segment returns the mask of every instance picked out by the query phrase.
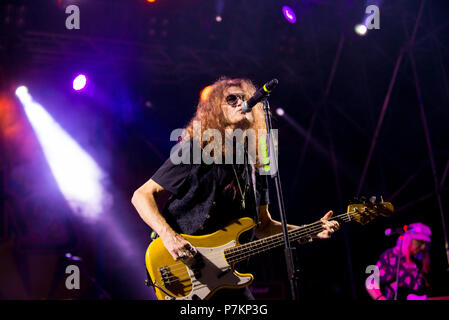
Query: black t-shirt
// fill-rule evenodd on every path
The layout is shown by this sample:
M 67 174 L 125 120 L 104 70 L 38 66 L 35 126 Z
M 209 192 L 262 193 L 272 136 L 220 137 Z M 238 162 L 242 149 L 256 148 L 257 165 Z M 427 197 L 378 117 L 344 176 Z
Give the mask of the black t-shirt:
M 259 175 L 258 170 L 249 165 L 213 164 L 173 164 L 169 157 L 151 178 L 172 194 L 167 203 L 162 214 L 174 230 L 179 233 L 199 235 L 212 233 L 226 226 L 232 221 L 241 217 L 250 217 L 257 222 L 259 206 L 269 204 L 267 177 Z M 257 188 L 253 189 L 252 178 L 254 174 Z M 242 207 L 242 193 L 245 197 L 245 208 Z M 239 189 L 236 177 L 237 175 L 242 191 Z

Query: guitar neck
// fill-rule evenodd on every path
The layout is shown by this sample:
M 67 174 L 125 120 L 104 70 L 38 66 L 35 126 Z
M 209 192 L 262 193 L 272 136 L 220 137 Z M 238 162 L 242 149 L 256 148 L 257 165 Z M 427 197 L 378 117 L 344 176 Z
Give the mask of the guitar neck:
M 284 237 L 283 232 L 275 235 L 257 240 L 238 246 L 226 249 L 224 251 L 226 259 L 229 263 L 233 263 L 245 260 L 250 257 L 275 248 L 284 245 Z M 290 242 L 299 240 L 308 239 L 324 230 L 321 221 L 317 221 L 311 224 L 302 226 L 293 230 L 288 231 L 288 238 Z M 348 222 L 352 221 L 352 216 L 354 213 L 347 212 L 347 213 L 339 215 L 330 219 L 330 221 L 336 220 L 339 222 Z

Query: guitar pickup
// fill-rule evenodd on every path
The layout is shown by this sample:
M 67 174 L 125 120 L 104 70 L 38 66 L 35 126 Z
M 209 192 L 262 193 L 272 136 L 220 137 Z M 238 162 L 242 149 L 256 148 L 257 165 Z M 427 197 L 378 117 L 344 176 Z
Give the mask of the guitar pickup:
M 201 270 L 205 265 L 202 254 L 201 256 L 199 253 L 194 256 L 195 263 L 192 265 L 191 269 L 194 273 L 195 278 L 197 279 L 201 278 L 202 275 Z
M 196 279 L 200 279 L 202 275 L 202 274 L 200 270 L 197 269 L 193 271 L 194 276 Z
M 224 276 L 231 271 L 231 268 L 229 267 L 225 269 L 217 275 L 217 278 L 220 278 Z
M 197 268 L 203 268 L 205 265 L 203 258 L 203 256 L 199 253 L 194 256 L 195 263 L 194 261 L 194 265 L 193 263 L 192 267 Z

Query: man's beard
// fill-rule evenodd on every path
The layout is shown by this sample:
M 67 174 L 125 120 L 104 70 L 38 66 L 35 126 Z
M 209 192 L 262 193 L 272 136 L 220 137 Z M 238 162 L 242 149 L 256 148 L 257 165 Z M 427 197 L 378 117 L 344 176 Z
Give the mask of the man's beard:
M 237 129 L 238 128 L 244 130 L 249 129 L 251 127 L 251 123 L 246 117 L 240 121 L 236 123 L 227 123 L 225 127 L 233 127 Z

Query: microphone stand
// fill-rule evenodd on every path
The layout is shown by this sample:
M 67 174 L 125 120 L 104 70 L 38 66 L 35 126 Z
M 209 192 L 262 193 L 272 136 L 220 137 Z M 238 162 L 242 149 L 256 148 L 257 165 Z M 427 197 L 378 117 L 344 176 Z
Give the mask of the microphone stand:
M 287 224 L 284 203 L 279 172 L 279 168 L 275 149 L 271 132 L 272 130 L 272 126 L 270 108 L 267 98 L 268 94 L 262 101 L 267 131 L 269 156 L 270 162 L 270 173 L 275 182 L 280 215 L 285 246 L 284 251 L 287 267 L 287 271 L 291 289 L 292 300 L 298 300 L 298 271 L 294 264 L 293 253 L 287 229 Z M 274 173 L 272 169 L 273 164 L 275 168 Z
M 394 300 L 398 300 L 399 282 L 399 275 L 400 265 L 400 261 L 402 257 L 403 236 L 402 234 L 400 237 L 400 246 L 399 251 L 397 255 L 397 259 L 396 274 L 396 288 L 394 298 Z

